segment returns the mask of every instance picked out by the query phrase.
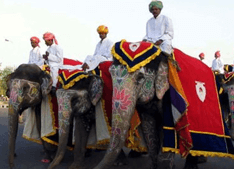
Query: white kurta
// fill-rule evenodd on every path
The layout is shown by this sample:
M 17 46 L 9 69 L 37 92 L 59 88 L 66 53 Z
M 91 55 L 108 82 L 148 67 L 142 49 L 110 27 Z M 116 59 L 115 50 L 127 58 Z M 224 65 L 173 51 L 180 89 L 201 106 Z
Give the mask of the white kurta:
M 39 66 L 40 67 L 44 64 L 44 60 L 41 54 L 40 48 L 38 46 L 34 48 L 30 51 L 29 60 L 29 62 L 27 63 L 31 64 L 35 64 Z
M 102 40 L 104 41 L 100 41 L 96 46 L 96 47 L 95 51 L 93 55 L 88 55 L 84 61 L 84 63 L 87 63 L 89 67 L 90 68 L 86 71 L 89 71 L 95 69 L 99 64 L 100 63 L 106 61 L 112 61 L 113 59 L 112 54 L 111 56 L 111 51 L 113 44 L 114 43 L 107 38 L 104 39 Z
M 62 68 L 63 62 L 63 50 L 60 48 L 61 47 L 55 44 L 52 44 L 52 45 L 48 47 L 47 52 L 49 52 L 48 60 L 47 60 L 49 67 L 50 65 L 51 75 L 53 80 L 53 84 L 52 86 L 56 87 L 56 86 L 58 79 L 57 80 L 58 75 L 58 71 L 61 66 Z
M 146 40 L 154 43 L 159 40 L 163 40 L 163 42 L 160 46 L 161 50 L 170 54 L 172 51 L 172 41 L 174 34 L 173 25 L 171 19 L 166 16 L 162 15 L 160 15 L 156 18 L 152 17 L 153 18 L 149 19 L 146 25 L 146 36 L 143 38 Z
M 221 72 L 219 73 L 224 73 L 224 64 L 221 58 L 220 57 L 215 59 L 214 59 L 212 63 L 212 70 L 218 70 Z

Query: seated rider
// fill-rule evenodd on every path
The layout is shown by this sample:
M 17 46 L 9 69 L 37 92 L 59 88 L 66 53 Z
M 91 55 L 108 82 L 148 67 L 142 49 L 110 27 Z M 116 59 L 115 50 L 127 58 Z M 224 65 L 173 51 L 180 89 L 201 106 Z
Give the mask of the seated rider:
M 173 27 L 171 19 L 164 15 L 160 15 L 163 5 L 161 1 L 157 1 L 153 0 L 149 5 L 149 10 L 153 15 L 153 17 L 149 19 L 146 25 L 146 35 L 143 39 L 143 41 L 146 41 L 154 43 L 155 45 L 160 47 L 162 51 L 167 52 L 165 53 L 171 54 L 173 50 L 172 45 L 172 41 L 174 33 Z
M 42 67 L 44 63 L 44 60 L 41 53 L 39 43 L 40 41 L 38 37 L 35 36 L 30 38 L 32 48 L 34 48 L 30 51 L 29 60 L 28 64 L 35 64 L 39 66 L 40 67 Z
M 46 61 L 50 68 L 50 73 L 53 81 L 52 88 L 52 94 L 55 94 L 57 82 L 58 82 L 57 76 L 58 78 L 58 72 L 59 68 L 63 65 L 63 51 L 58 44 L 56 39 L 53 33 L 48 32 L 43 35 L 43 39 L 45 40 L 45 43 L 48 47 L 46 54 L 43 55 L 43 57 Z
M 216 51 L 215 54 L 215 58 L 212 63 L 212 69 L 215 73 L 216 72 L 223 74 L 224 72 L 224 64 L 221 58 L 219 57 L 221 56 L 220 51 Z
M 93 55 L 88 55 L 84 61 L 84 65 L 83 63 L 82 68 L 85 72 L 86 70 L 89 71 L 95 69 L 99 64 L 100 63 L 106 61 L 112 61 L 113 59 L 112 54 L 111 56 L 111 51 L 113 44 L 113 42 L 107 38 L 108 29 L 109 28 L 103 25 L 102 25 L 97 28 L 97 32 L 99 33 L 100 40 L 101 39 L 96 46 L 96 47 L 95 51 Z

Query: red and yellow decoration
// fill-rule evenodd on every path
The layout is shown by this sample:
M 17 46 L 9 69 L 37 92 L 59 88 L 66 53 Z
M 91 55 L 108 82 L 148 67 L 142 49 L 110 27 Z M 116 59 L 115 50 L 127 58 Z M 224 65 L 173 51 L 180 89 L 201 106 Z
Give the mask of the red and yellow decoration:
M 115 44 L 112 49 L 112 55 L 122 64 L 126 66 L 129 72 L 133 72 L 138 69 L 139 69 L 143 66 L 144 66 L 157 57 L 161 52 L 160 48 L 157 48 L 154 44 L 147 42 L 143 42 L 145 41 L 135 43 L 127 42 L 126 40 L 122 40 L 122 41 L 115 43 Z

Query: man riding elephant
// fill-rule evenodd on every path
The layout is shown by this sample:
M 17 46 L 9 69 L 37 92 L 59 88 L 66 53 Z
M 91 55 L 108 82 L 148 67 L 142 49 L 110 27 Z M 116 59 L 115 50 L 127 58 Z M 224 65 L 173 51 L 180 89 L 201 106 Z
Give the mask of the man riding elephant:
M 50 73 L 53 80 L 52 88 L 51 93 L 52 91 L 52 95 L 55 95 L 56 90 L 56 86 L 58 81 L 57 76 L 58 78 L 58 73 L 59 69 L 63 64 L 63 51 L 61 47 L 59 46 L 54 34 L 49 32 L 46 32 L 43 36 L 44 41 L 45 39 L 45 43 L 48 47 L 46 54 L 43 55 L 43 57 L 46 61 L 50 68 Z
M 157 1 L 153 0 L 149 5 L 149 11 L 152 13 L 153 17 L 149 19 L 146 25 L 146 34 L 144 38 L 143 37 L 143 41 L 146 41 L 154 43 L 155 45 L 160 47 L 162 51 L 167 52 L 165 53 L 171 54 L 173 50 L 172 45 L 172 41 L 174 34 L 173 25 L 171 19 L 164 15 L 162 15 L 160 14 L 163 7 L 163 3 L 161 1 Z

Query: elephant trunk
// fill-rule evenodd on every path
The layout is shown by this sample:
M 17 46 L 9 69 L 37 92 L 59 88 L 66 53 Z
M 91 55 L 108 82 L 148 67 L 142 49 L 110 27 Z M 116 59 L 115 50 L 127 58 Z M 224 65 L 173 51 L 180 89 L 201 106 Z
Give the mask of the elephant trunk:
M 70 100 L 70 96 L 65 90 L 61 90 L 61 89 L 57 91 L 57 98 L 59 105 L 58 109 L 59 127 L 59 142 L 58 147 L 55 158 L 54 158 L 52 162 L 49 166 L 48 169 L 52 169 L 56 167 L 62 160 L 64 156 L 66 149 L 69 135 L 69 131 L 72 117 L 71 116 L 72 108 L 71 110 Z
M 59 165 L 63 158 L 66 151 L 67 141 L 68 143 L 69 127 L 71 125 L 66 125 L 68 126 L 62 126 L 60 130 L 59 128 L 59 130 L 67 131 L 62 133 L 61 133 L 59 137 L 59 142 L 58 147 L 55 158 L 53 160 L 49 166 L 48 169 L 52 169 L 54 168 L 58 165 Z
M 112 100 L 112 135 L 110 140 L 110 144 L 106 153 L 102 161 L 94 168 L 97 169 L 107 169 L 111 168 L 111 167 L 120 153 L 125 143 L 127 133 L 130 126 L 130 122 L 133 114 L 135 110 L 136 100 L 135 98 L 131 99 L 131 102 L 129 99 L 129 102 L 125 100 L 125 104 L 119 104 L 119 100 L 116 100 L 114 97 Z
M 18 127 L 18 110 L 14 109 L 13 110 L 13 105 L 11 104 L 9 104 L 8 117 L 8 138 L 9 136 L 8 140 L 9 140 L 8 144 L 9 148 L 9 152 L 8 156 L 9 164 L 10 168 L 13 168 L 14 166 L 14 160 L 15 148 L 15 144 L 17 135 Z

